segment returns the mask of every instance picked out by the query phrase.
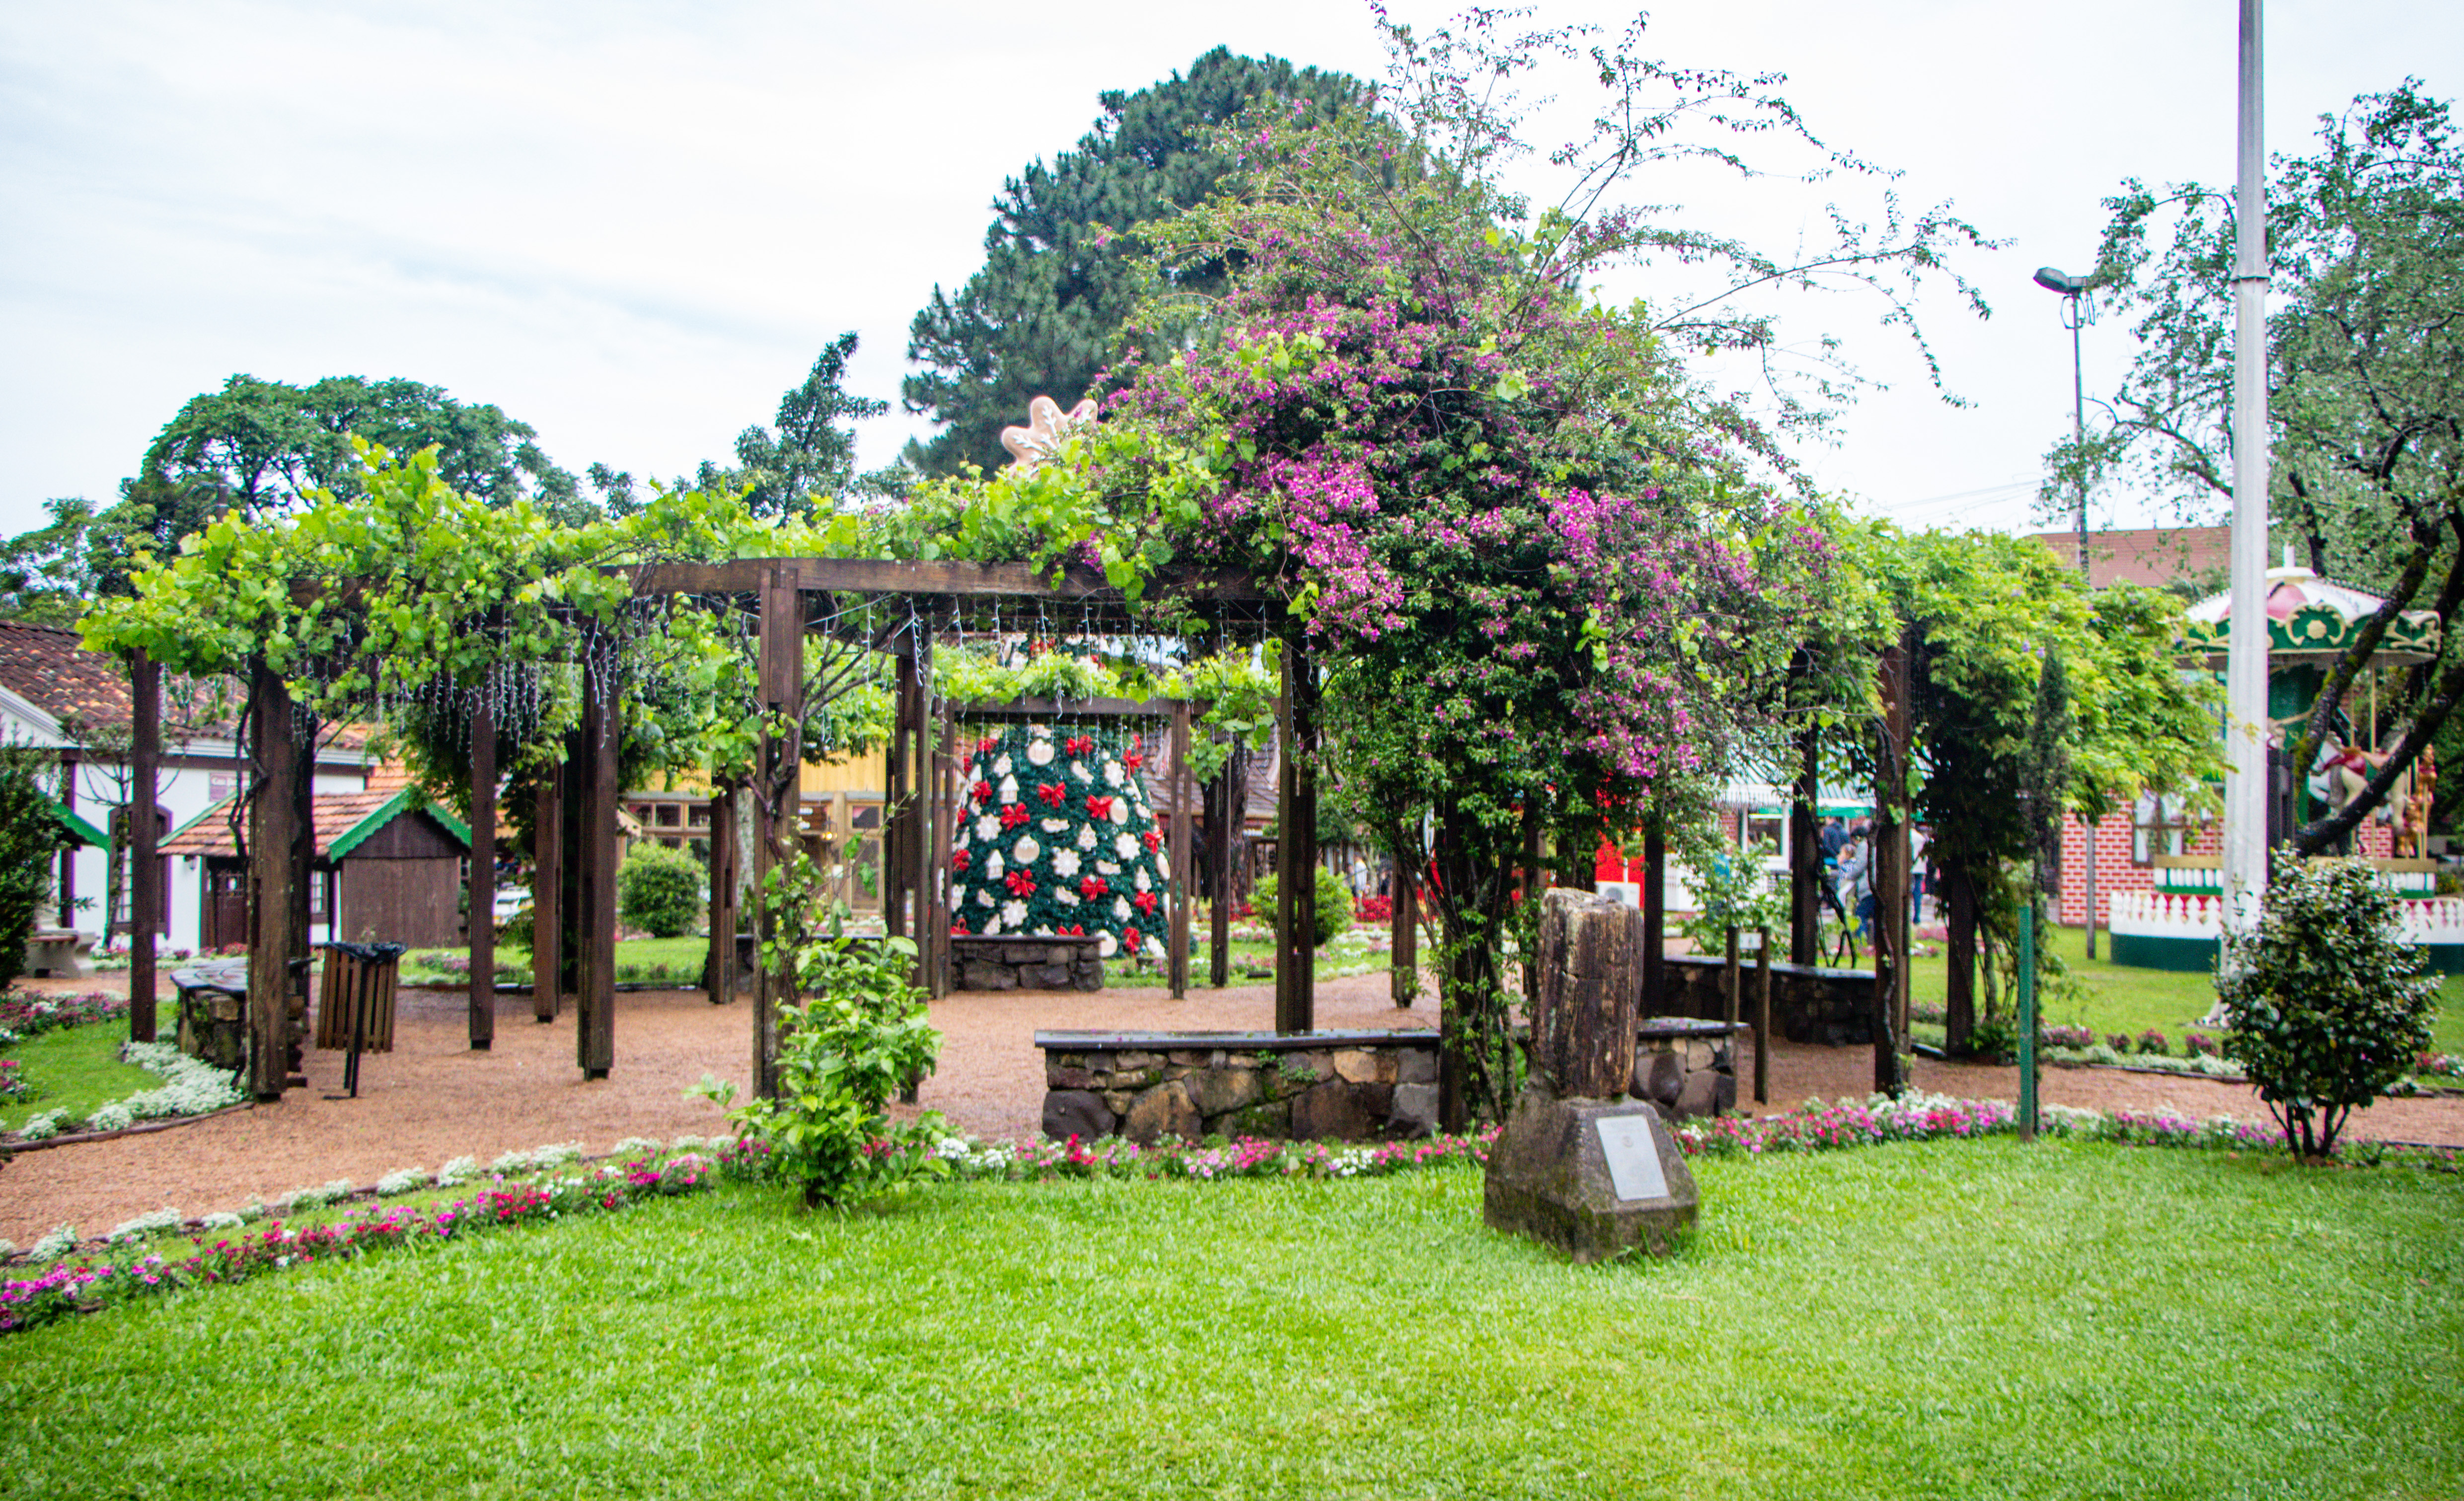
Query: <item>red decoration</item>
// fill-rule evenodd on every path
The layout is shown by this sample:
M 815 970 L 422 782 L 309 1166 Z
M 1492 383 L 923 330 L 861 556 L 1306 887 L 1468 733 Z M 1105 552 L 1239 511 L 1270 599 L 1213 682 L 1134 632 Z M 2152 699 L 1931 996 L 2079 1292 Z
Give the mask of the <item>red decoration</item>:
M 963 923 L 954 923 L 951 931 L 951 936 L 972 936 Z
M 1132 750 L 1124 754 L 1123 763 L 1128 770 L 1133 772 L 1142 767 L 1146 759 L 1142 751 Z
M 1032 894 L 1037 886 L 1031 875 L 1022 870 L 1013 870 L 1005 876 L 1005 883 L 1011 895 L 1023 898 Z
M 1150 852 L 1154 852 L 1161 848 L 1162 838 L 1156 831 L 1150 829 L 1141 836 L 1146 849 Z
M 1021 804 L 1013 803 L 1002 806 L 1000 816 L 1001 823 L 1004 829 L 1012 829 L 1027 821 L 1031 816 L 1027 808 Z
M 1090 818 L 1102 819 L 1109 818 L 1114 798 L 1111 796 L 1103 796 L 1089 795 L 1085 802 Z
M 988 801 L 994 794 L 994 787 L 987 781 L 978 780 L 972 789 L 974 799 L 979 803 Z
M 1089 736 L 1074 736 L 1065 740 L 1065 749 L 1071 756 L 1082 756 L 1091 752 L 1095 744 Z
M 1086 936 L 1083 925 L 1070 925 L 1056 928 L 1056 935 L 1061 936 L 1069 936 L 1082 937 Z
M 1155 894 L 1150 890 L 1137 893 L 1133 899 L 1133 904 L 1141 913 L 1152 916 L 1156 909 L 1157 902 Z
M 1140 953 L 1142 940 L 1138 929 L 1132 927 L 1124 930 L 1123 939 L 1126 951 L 1133 954 Z
M 955 871 L 963 871 L 969 868 L 971 861 L 971 857 L 968 851 L 961 849 L 953 851 L 950 857 L 951 868 Z
M 978 739 L 977 750 L 979 755 L 989 755 L 999 744 L 999 738 L 988 736 Z
M 1066 788 L 1059 784 L 1048 783 L 1037 786 L 1035 792 L 1047 807 L 1056 808 L 1061 806 L 1067 795 Z
M 1107 881 L 1101 876 L 1089 875 L 1082 879 L 1079 884 L 1080 893 L 1083 899 L 1090 902 L 1107 893 L 1109 889 Z

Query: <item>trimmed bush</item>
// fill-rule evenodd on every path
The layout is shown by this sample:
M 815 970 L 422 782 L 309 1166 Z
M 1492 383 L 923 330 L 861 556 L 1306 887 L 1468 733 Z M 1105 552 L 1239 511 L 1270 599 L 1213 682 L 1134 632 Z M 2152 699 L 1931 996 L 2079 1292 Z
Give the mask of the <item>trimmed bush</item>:
M 2289 1146 L 2305 1158 L 2328 1155 L 2350 1111 L 2381 1097 L 2430 1045 L 2437 980 L 2424 975 L 2423 951 L 2400 942 L 2394 900 L 2364 862 L 2336 859 L 2295 860 L 2281 858 L 2254 933 L 2229 936 L 2219 964 L 2218 993 L 2229 1026 L 2225 1053 L 2239 1063 L 2282 1127 Z
M 1321 946 L 1353 925 L 1353 898 L 1346 881 L 1322 864 L 1316 867 L 1315 928 L 1312 946 Z M 1276 924 L 1278 886 L 1275 875 L 1266 875 L 1254 881 L 1251 902 L 1258 920 L 1274 929 Z
M 687 852 L 646 841 L 634 844 L 618 875 L 619 913 L 624 922 L 663 939 L 683 936 L 696 929 L 704 914 L 707 873 L 701 861 Z

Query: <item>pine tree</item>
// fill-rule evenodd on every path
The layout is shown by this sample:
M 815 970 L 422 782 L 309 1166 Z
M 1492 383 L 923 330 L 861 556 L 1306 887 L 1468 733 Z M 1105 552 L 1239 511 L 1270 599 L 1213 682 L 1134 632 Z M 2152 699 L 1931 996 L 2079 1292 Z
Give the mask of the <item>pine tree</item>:
M 1102 94 L 1103 116 L 1073 151 L 1032 163 L 994 201 L 985 264 L 954 297 L 938 287 L 912 323 L 908 359 L 926 368 L 902 382 L 907 410 L 935 417 L 943 429 L 929 441 L 909 446 L 908 461 L 928 474 L 947 475 L 968 461 L 989 470 L 1007 461 L 998 438 L 1002 426 L 1023 423 L 1032 397 L 1051 396 L 1066 409 L 1089 394 L 1098 373 L 1118 355 L 1117 333 L 1140 295 L 1136 259 L 1145 248 L 1125 233 L 1140 223 L 1199 203 L 1216 187 L 1224 164 L 1205 149 L 1207 133 L 1262 97 L 1305 99 L 1324 109 L 1361 98 L 1363 85 L 1347 75 L 1298 68 L 1279 58 L 1253 59 L 1219 47 L 1198 58 L 1188 72 L 1133 94 Z M 1194 291 L 1220 289 L 1221 272 L 1191 282 Z
M 1169 855 L 1137 773 L 1144 757 L 1122 748 L 1117 732 L 1031 725 L 979 739 L 961 773 L 970 803 L 951 858 L 955 897 L 954 935 L 1100 936 L 1102 955 L 1162 953 L 1168 917 Z

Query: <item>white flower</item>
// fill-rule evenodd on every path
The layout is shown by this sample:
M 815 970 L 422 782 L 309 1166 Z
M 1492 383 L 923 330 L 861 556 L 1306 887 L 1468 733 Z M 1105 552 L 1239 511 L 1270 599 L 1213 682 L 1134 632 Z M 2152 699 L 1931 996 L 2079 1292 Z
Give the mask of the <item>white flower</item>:
M 1080 900 L 1074 889 L 1066 885 L 1058 885 L 1052 888 L 1051 895 L 1056 902 L 1066 906 L 1074 906 Z
M 1114 851 L 1121 860 L 1134 860 L 1139 851 L 1139 841 L 1131 834 L 1125 832 L 1115 836 L 1113 841 Z
M 123 1130 L 133 1124 L 136 1118 L 125 1103 L 112 1102 L 99 1107 L 88 1117 L 87 1125 L 90 1130 L 99 1132 Z
M 227 1230 L 240 1229 L 245 1222 L 239 1214 L 229 1211 L 217 1211 L 204 1216 L 201 1222 L 201 1228 L 208 1231 Z
M 123 1221 L 109 1232 L 106 1239 L 114 1243 L 138 1240 L 155 1234 L 180 1229 L 184 1218 L 176 1208 L 165 1207 Z
M 1055 758 L 1055 750 L 1050 738 L 1039 735 L 1029 741 L 1025 753 L 1030 764 L 1039 767 L 1048 766 Z
M 1122 782 L 1122 768 L 1117 761 L 1107 759 L 1104 764 L 1104 773 L 1107 784 L 1118 788 Z
M 1118 920 L 1126 921 L 1132 917 L 1133 909 L 1126 897 L 1116 897 L 1113 906 L 1113 915 Z
M 1042 848 L 1031 836 L 1022 835 L 1012 849 L 1012 857 L 1020 866 L 1031 865 L 1042 853 Z
M 1047 817 L 1041 820 L 1041 825 L 1047 834 L 1057 835 L 1067 833 L 1070 827 L 1068 820 L 1055 817 Z
M 1002 904 L 1001 914 L 1005 925 L 1013 930 L 1020 928 L 1025 924 L 1027 916 L 1026 904 L 1022 901 L 1013 900 Z
M 993 764 L 992 769 L 994 775 L 1007 776 L 1015 770 L 1012 758 L 1006 753 L 1002 753 Z
M 27 1253 L 35 1261 L 45 1262 L 56 1260 L 72 1251 L 79 1240 L 77 1229 L 74 1224 L 60 1224 L 36 1241 Z
M 1001 853 L 996 850 L 986 858 L 983 868 L 983 874 L 987 880 L 998 880 L 1002 877 L 1006 868 Z
M 428 1176 L 424 1168 L 411 1167 L 391 1171 L 379 1178 L 376 1185 L 376 1192 L 382 1196 L 400 1195 L 427 1186 Z
M 475 1158 L 465 1156 L 451 1160 L 436 1172 L 434 1181 L 437 1186 L 451 1186 L 476 1177 L 479 1170 Z
M 998 794 L 1000 802 L 1004 805 L 1018 802 L 1020 788 L 1015 776 L 1005 775 L 999 785 Z
M 1110 930 L 1101 932 L 1099 940 L 1099 956 L 1108 958 L 1113 956 L 1119 948 L 1119 940 Z
M 1089 824 L 1081 827 L 1076 841 L 1078 848 L 1083 851 L 1091 851 L 1097 847 L 1098 838 L 1093 827 Z
M 988 843 L 998 838 L 1001 832 L 998 816 L 987 813 L 977 819 L 975 825 L 975 834 L 979 841 Z
M 995 899 L 989 889 L 979 888 L 976 892 L 976 901 L 979 906 L 989 908 L 995 905 Z
M 1055 874 L 1064 879 L 1075 877 L 1081 869 L 1081 858 L 1077 851 L 1065 848 L 1056 852 L 1052 859 L 1052 868 Z

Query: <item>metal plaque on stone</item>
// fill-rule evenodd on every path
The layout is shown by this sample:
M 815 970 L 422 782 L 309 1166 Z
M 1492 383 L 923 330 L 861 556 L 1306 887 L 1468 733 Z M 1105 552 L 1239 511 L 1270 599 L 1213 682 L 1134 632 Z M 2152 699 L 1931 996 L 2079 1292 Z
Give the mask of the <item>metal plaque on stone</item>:
M 1664 1200 L 1670 1196 L 1653 1127 L 1656 1121 L 1648 1116 L 1601 1116 L 1595 1122 L 1615 1194 L 1619 1201 Z

